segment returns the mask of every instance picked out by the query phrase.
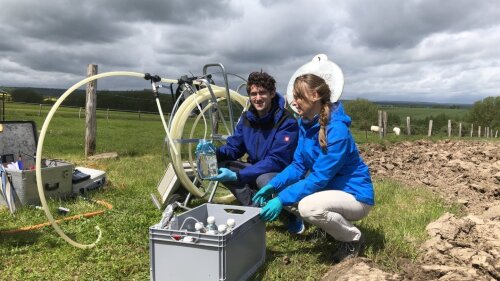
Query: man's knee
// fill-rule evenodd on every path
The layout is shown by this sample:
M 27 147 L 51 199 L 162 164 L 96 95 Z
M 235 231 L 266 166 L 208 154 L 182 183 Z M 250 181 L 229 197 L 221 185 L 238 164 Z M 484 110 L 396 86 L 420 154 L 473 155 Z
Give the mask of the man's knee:
M 272 178 L 278 174 L 276 173 L 266 173 L 257 177 L 256 182 L 256 184 L 259 189 L 269 183 Z

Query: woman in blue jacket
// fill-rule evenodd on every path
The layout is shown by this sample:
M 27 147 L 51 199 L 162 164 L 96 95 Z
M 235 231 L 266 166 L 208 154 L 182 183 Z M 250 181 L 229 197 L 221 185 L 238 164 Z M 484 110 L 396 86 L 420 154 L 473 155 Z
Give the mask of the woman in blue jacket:
M 363 243 L 362 232 L 350 222 L 362 219 L 366 216 L 374 204 L 374 192 L 368 167 L 361 159 L 353 138 L 349 130 L 351 119 L 346 115 L 340 102 L 330 103 L 330 90 L 324 79 L 313 74 L 306 74 L 298 77 L 294 83 L 293 104 L 301 118 L 299 120 L 299 139 L 292 163 L 284 170 L 276 176 L 253 197 L 253 201 L 259 204 L 267 203 L 262 209 L 260 215 L 263 220 L 271 221 L 276 219 L 284 206 L 297 206 L 301 217 L 308 222 L 322 229 L 341 243 L 339 249 L 333 256 L 334 260 L 339 261 L 345 258 L 357 256 Z

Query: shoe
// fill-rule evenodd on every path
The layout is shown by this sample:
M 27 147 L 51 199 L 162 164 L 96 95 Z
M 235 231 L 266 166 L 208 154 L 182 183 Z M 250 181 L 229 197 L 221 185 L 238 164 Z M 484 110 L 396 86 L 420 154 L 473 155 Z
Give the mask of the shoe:
M 334 254 L 333 256 L 333 260 L 338 263 L 344 260 L 357 257 L 362 251 L 364 244 L 365 244 L 363 234 L 358 241 L 344 242 L 340 242 L 339 246 L 337 250 Z
M 295 234 L 300 235 L 304 233 L 305 231 L 305 226 L 302 218 L 300 217 L 290 213 L 288 217 L 288 232 L 292 233 L 290 234 Z

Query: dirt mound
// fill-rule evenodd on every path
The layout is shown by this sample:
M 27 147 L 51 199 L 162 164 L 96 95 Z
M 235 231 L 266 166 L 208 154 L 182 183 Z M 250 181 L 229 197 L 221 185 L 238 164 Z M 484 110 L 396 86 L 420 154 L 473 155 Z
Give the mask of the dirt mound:
M 388 146 L 372 144 L 360 147 L 361 154 L 374 176 L 383 177 L 389 177 L 406 183 L 410 185 L 423 185 L 428 187 L 450 202 L 457 202 L 463 204 L 467 209 L 467 213 L 478 214 L 483 212 L 491 202 L 500 199 L 500 142 L 481 142 L 451 141 L 447 140 L 434 143 L 430 141 L 404 142 Z
M 365 259 L 355 259 L 337 264 L 324 276 L 322 280 L 500 280 L 500 142 L 476 142 L 454 141 L 445 140 L 434 143 L 430 141 L 405 142 L 389 145 L 370 144 L 359 147 L 364 160 L 369 166 L 373 176 L 391 178 L 405 183 L 411 186 L 420 185 L 428 187 L 449 202 L 456 202 L 462 204 L 469 215 L 461 219 L 447 213 L 426 227 L 431 238 L 422 245 L 421 252 L 416 262 L 408 267 L 402 275 L 387 273 L 375 268 L 373 264 Z
M 422 247 L 423 252 L 419 257 L 417 262 L 418 266 L 408 273 L 409 277 L 413 276 L 419 280 L 500 280 L 500 204 L 496 204 L 481 216 L 472 215 L 459 219 L 450 214 L 446 214 L 434 222 L 428 225 L 426 229 L 431 238 Z

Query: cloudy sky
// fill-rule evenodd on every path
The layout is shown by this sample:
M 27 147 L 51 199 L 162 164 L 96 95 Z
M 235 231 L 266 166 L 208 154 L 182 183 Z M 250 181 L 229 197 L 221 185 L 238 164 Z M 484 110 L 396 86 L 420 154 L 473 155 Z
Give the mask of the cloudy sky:
M 488 96 L 500 96 L 500 2 L 492 0 L 404 0 L 306 0 L 213 0 L 209 1 L 193 0 L 53 0 L 47 1 L 25 0 L 0 0 L 0 86 L 46 87 L 66 89 L 84 78 L 88 63 L 98 64 L 99 73 L 118 70 L 154 73 L 166 78 L 176 79 L 185 74 L 201 75 L 205 63 L 222 63 L 228 72 L 246 77 L 250 72 L 262 69 L 275 76 L 279 92 L 284 92 L 294 71 L 320 53 L 325 54 L 342 68 L 346 80 L 342 99 L 364 98 L 374 101 L 388 100 L 460 103 L 472 103 Z M 147 88 L 148 84 L 139 78 L 107 78 L 98 81 L 99 89 L 116 89 Z

